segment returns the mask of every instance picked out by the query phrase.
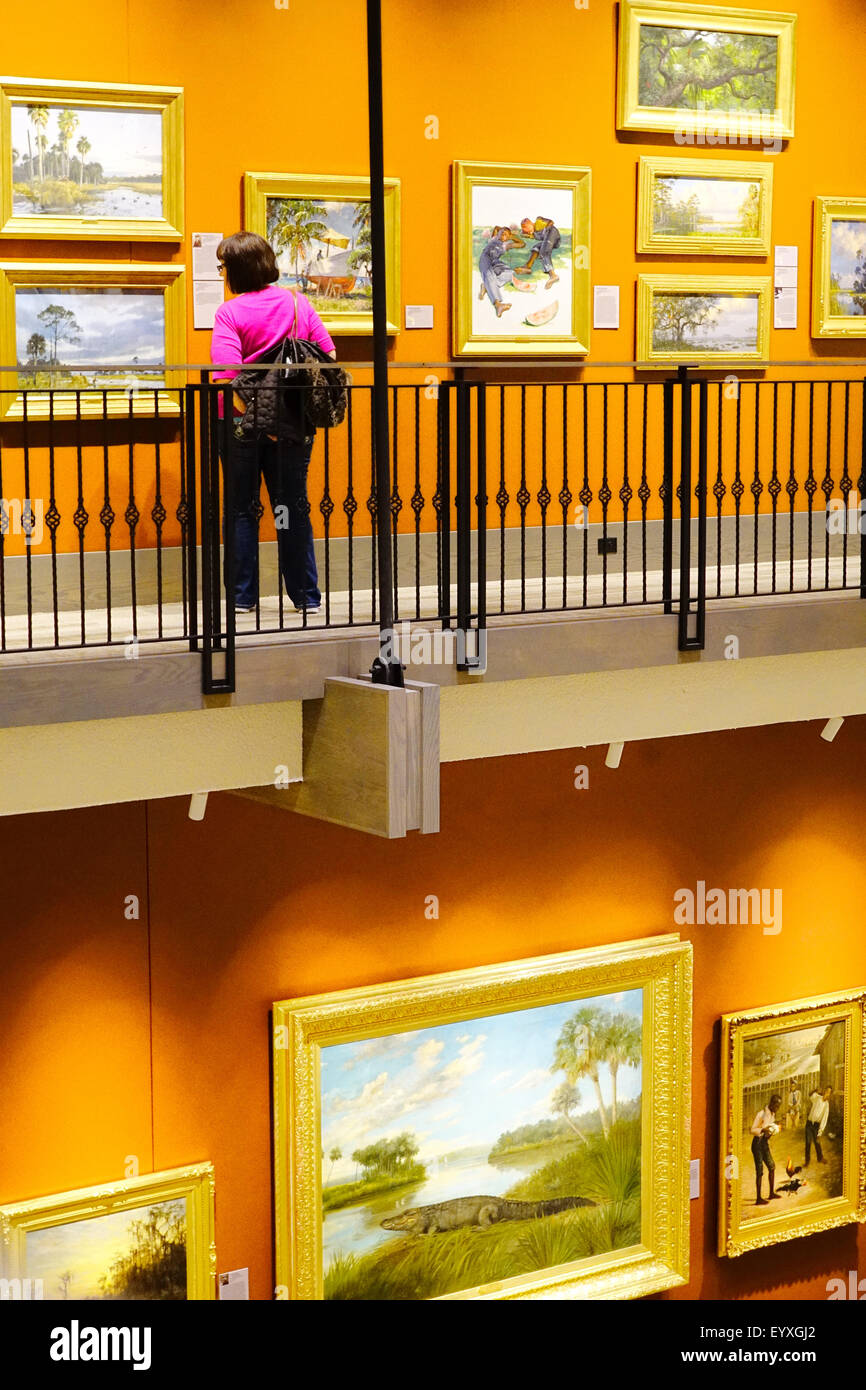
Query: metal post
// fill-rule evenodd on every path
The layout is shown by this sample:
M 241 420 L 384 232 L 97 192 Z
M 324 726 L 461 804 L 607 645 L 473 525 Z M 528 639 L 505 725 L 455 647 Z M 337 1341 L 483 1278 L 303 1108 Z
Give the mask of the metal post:
M 858 527 L 860 534 L 860 597 L 866 599 L 866 533 L 863 526 L 863 503 L 866 496 L 866 379 L 864 379 L 861 412 L 861 469 L 858 481 L 859 500 L 858 517 Z
M 663 610 L 666 614 L 672 613 L 673 517 L 673 427 L 674 381 L 668 377 L 663 383 L 663 520 L 662 543 L 662 588 Z M 584 545 L 587 538 L 584 533 Z
M 367 34 L 370 185 L 374 381 L 373 386 L 373 440 L 374 444 L 380 643 L 380 655 L 372 662 L 371 675 L 374 683 L 403 687 L 403 667 L 389 650 L 393 641 L 394 610 L 392 580 L 391 531 L 389 524 L 391 490 L 389 434 L 384 180 L 381 0 L 367 0 Z

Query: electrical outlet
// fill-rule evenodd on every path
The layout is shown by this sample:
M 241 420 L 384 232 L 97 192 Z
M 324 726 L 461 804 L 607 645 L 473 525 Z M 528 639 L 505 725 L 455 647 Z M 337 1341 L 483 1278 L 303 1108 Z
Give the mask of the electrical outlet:
M 613 555 L 617 553 L 617 536 L 598 537 L 598 555 Z

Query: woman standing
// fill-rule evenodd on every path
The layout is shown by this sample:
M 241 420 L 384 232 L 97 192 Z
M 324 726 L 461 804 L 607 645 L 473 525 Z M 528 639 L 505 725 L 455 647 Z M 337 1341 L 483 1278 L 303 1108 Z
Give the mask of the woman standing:
M 298 444 L 275 438 L 262 431 L 242 429 L 244 403 L 235 395 L 230 457 L 232 471 L 235 548 L 235 611 L 252 612 L 258 601 L 258 519 L 256 513 L 263 475 L 275 518 L 278 507 L 289 525 L 277 523 L 279 568 L 286 591 L 298 612 L 317 613 L 321 604 L 307 491 L 307 474 L 314 438 L 310 432 Z M 220 241 L 216 256 L 234 297 L 222 304 L 216 312 L 210 356 L 213 364 L 247 363 L 255 359 L 268 360 L 268 350 L 277 347 L 288 335 L 311 340 L 332 358 L 336 356 L 333 341 L 306 296 L 278 287 L 279 270 L 270 243 L 255 233 L 242 231 Z M 219 370 L 213 381 L 231 381 L 239 370 Z

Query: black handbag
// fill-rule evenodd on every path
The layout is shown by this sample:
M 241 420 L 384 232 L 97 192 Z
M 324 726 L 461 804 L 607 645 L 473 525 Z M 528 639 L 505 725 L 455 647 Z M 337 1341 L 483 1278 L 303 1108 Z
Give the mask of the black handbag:
M 318 428 L 330 428 L 343 423 L 348 405 L 348 388 L 351 380 L 348 373 L 334 362 L 318 345 L 297 336 L 297 301 L 293 293 L 295 311 L 292 334 L 283 342 L 284 354 L 282 360 L 306 368 L 303 384 L 305 388 L 304 407 L 305 419 L 311 430 Z
M 269 370 L 264 373 L 251 370 L 240 373 L 234 382 L 234 390 L 247 407 L 240 425 L 241 435 L 267 434 L 297 443 L 319 428 L 330 428 L 342 423 L 348 407 L 349 374 L 315 344 L 297 336 L 297 301 L 293 293 L 295 312 L 292 331 L 278 346 L 258 355 L 251 363 L 267 365 Z

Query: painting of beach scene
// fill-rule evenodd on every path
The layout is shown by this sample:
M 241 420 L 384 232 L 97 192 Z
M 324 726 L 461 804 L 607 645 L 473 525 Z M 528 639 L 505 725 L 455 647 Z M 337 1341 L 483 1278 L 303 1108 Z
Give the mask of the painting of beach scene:
M 158 110 L 111 109 L 74 105 L 55 105 L 14 102 L 11 107 L 11 159 L 13 192 L 12 211 L 15 216 L 153 220 L 163 219 L 163 158 L 162 113 Z
M 653 183 L 652 222 L 653 235 L 659 237 L 687 237 L 699 251 L 702 243 L 723 236 L 748 240 L 758 237 L 760 230 L 760 184 L 755 181 L 677 176 L 671 177 L 656 176 Z
M 187 1299 L 187 1198 L 169 1200 L 31 1230 L 26 1233 L 25 1274 L 32 1281 L 39 1281 L 43 1299 L 61 1301 L 124 1300 L 154 1300 L 183 1301 Z
M 637 1245 L 641 1238 L 641 1125 L 643 990 L 635 990 L 486 1016 L 321 1048 L 321 1172 L 324 1297 L 333 1300 L 430 1299 Z
M 845 1133 L 846 1050 L 844 1020 L 813 1027 L 804 1027 L 743 1039 L 740 1153 L 740 1218 L 743 1222 L 795 1213 L 843 1194 L 843 1164 Z
M 692 350 L 703 355 L 754 355 L 758 350 L 759 298 L 758 293 L 746 294 L 673 292 L 669 293 L 655 293 L 652 298 L 652 353 L 677 353 Z
M 276 253 L 281 285 L 302 291 L 321 314 L 354 314 L 372 312 L 372 260 L 370 199 L 329 200 L 312 198 L 268 197 L 266 201 L 267 238 Z
M 132 381 L 153 388 L 163 384 L 166 349 L 166 314 L 164 289 L 152 286 L 15 286 L 15 324 L 18 377 L 20 386 L 128 387 Z
M 830 314 L 835 316 L 863 317 L 866 313 L 866 220 L 850 220 L 833 218 L 830 225 L 830 275 L 829 288 Z
M 531 334 L 539 338 L 564 336 L 572 333 L 573 305 L 573 236 L 574 198 L 572 190 L 506 185 L 474 184 L 471 190 L 472 244 L 459 252 L 471 257 L 472 334 L 492 338 Z
M 773 112 L 777 105 L 778 37 L 772 34 L 715 30 L 703 27 L 641 24 L 639 33 L 638 98 L 641 107 L 710 112 Z

